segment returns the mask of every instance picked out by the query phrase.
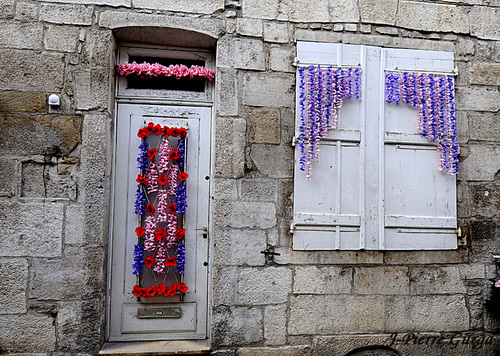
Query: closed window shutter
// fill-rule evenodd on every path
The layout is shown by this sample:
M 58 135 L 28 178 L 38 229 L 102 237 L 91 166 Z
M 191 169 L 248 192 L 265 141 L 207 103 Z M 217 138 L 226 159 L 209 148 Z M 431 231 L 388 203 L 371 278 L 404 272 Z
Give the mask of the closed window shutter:
M 347 99 L 340 110 L 337 129 L 331 130 L 326 138 L 320 142 L 320 162 L 313 164 L 311 181 L 306 180 L 305 173 L 299 170 L 300 151 L 297 146 L 295 154 L 293 237 L 293 249 L 298 250 L 393 250 L 452 249 L 457 247 L 456 229 L 456 178 L 438 170 L 438 155 L 434 143 L 429 142 L 418 133 L 418 111 L 405 105 L 385 104 L 385 72 L 389 70 L 434 71 L 451 73 L 453 69 L 453 54 L 443 52 L 390 49 L 368 46 L 299 42 L 297 48 L 297 60 L 299 65 L 362 66 L 361 100 Z M 296 124 L 296 137 L 300 123 L 299 98 L 297 93 Z

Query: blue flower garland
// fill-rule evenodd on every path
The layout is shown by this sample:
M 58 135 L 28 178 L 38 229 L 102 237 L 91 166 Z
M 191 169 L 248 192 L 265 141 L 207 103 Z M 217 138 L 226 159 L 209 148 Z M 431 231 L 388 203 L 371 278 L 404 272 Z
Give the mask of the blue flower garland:
M 176 273 L 180 274 L 184 274 L 185 272 L 185 243 L 179 243 L 178 246 L 176 254 L 177 265 L 176 269 Z
M 141 274 L 144 266 L 144 247 L 141 243 L 137 243 L 134 247 L 134 262 L 132 266 L 134 275 L 138 275 Z

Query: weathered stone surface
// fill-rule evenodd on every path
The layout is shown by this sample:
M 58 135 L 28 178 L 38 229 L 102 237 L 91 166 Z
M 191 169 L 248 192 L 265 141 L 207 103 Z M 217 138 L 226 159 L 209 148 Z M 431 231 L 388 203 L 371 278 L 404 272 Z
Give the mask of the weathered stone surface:
M 475 241 L 486 240 L 494 240 L 496 237 L 496 221 L 481 220 L 483 221 L 470 221 L 470 232 L 471 236 Z
M 347 294 L 351 293 L 352 285 L 352 278 L 353 272 L 352 268 L 335 266 L 329 267 L 323 267 L 310 266 L 306 267 L 297 267 L 295 270 L 293 288 L 293 294 Z
M 30 275 L 30 286 L 29 294 L 31 298 L 36 298 L 40 300 L 57 300 L 73 298 L 87 298 L 96 296 L 100 296 L 103 290 L 105 261 L 104 260 L 104 249 L 97 247 L 70 247 L 66 246 L 64 256 L 56 259 L 43 259 L 39 258 L 33 259 Z
M 471 8 L 469 15 L 471 23 L 471 34 L 483 39 L 487 39 L 500 40 L 500 29 L 498 25 L 500 21 L 500 9 L 483 6 L 475 6 Z
M 291 297 L 290 306 L 290 314 L 288 326 L 288 331 L 290 335 L 304 334 L 319 335 L 323 334 L 353 332 L 379 332 L 384 330 L 384 304 L 383 297 L 377 296 L 362 296 L 340 295 L 333 297 L 330 295 L 299 295 Z M 318 316 L 321 316 L 321 322 L 318 322 Z
M 397 36 L 398 34 L 398 29 L 393 27 L 377 27 L 376 26 L 375 31 L 379 33 L 388 35 Z
M 500 113 L 481 113 L 471 112 L 467 114 L 469 120 L 470 130 L 470 137 L 472 140 L 485 141 L 500 141 Z
M 252 73 L 244 73 L 242 80 L 243 88 L 243 104 L 251 106 L 276 107 L 277 105 L 287 107 L 293 107 L 295 94 L 294 90 L 295 82 L 295 78 L 293 74 L 275 73 L 265 73 L 260 74 Z M 272 92 L 272 96 L 268 94 Z
M 259 270 L 249 268 L 241 269 L 238 276 L 238 283 L 237 296 L 238 304 L 259 305 L 275 304 L 284 303 L 288 300 L 288 296 L 292 289 L 292 270 L 282 267 L 270 267 Z M 266 293 L 258 292 L 256 294 L 256 289 L 262 291 Z
M 15 18 L 16 20 L 25 21 L 37 21 L 38 19 L 38 14 L 39 4 L 37 3 L 33 3 L 29 2 L 19 1 L 16 6 L 16 11 Z
M 469 39 L 464 39 L 462 38 L 458 40 L 457 45 L 457 54 L 460 56 L 466 56 L 473 55 L 474 53 L 474 44 L 475 42 Z
M 360 8 L 361 20 L 363 22 L 380 24 L 395 25 L 398 5 L 398 0 L 379 0 L 375 1 L 371 0 L 361 0 L 359 4 Z
M 425 31 L 444 32 L 469 33 L 469 19 L 465 8 L 452 5 L 446 5 L 430 3 L 425 3 L 409 1 L 400 1 L 399 5 L 399 9 L 397 17 L 397 25 L 401 27 L 412 29 Z
M 212 333 L 213 343 L 220 346 L 229 345 L 248 344 L 261 341 L 263 337 L 263 311 L 259 308 L 253 308 L 235 307 L 231 308 L 225 307 L 214 308 L 212 315 Z
M 389 251 L 385 252 L 384 261 L 388 264 L 434 264 L 457 263 L 464 263 L 468 262 L 467 256 L 467 252 L 463 250 L 459 250 L 455 251 Z
M 305 0 L 296 0 L 290 10 L 291 14 L 291 20 L 297 22 L 355 22 L 359 21 L 359 12 L 356 1 L 350 0 L 346 1 L 332 0 L 315 3 L 315 6 L 310 6 L 310 3 Z
M 273 305 L 265 307 L 264 316 L 264 336 L 266 345 L 282 345 L 286 343 L 286 330 L 287 308 L 287 304 L 281 305 Z
M 461 168 L 462 178 L 469 180 L 483 180 L 490 181 L 494 180 L 500 166 L 500 147 L 497 145 L 470 145 L 470 152 L 467 158 L 462 163 Z
M 496 86 L 500 85 L 500 63 L 472 63 L 469 68 L 470 78 L 471 84 L 492 85 Z
M 287 72 L 294 72 L 295 70 L 292 64 L 293 64 L 294 56 L 293 52 L 290 48 L 286 47 L 278 46 L 272 46 L 269 50 L 270 69 L 274 71 Z
M 59 308 L 57 320 L 57 326 L 58 348 L 65 351 L 77 352 L 92 352 L 99 343 L 101 335 L 101 326 L 103 323 L 103 308 L 97 300 L 85 300 L 83 301 L 75 301 L 63 302 L 59 304 Z
M 6 92 L 0 92 L 0 111 L 9 112 L 20 112 L 37 113 L 46 112 L 47 103 L 47 96 L 42 93 L 35 93 L 15 92 L 10 91 Z
M 242 119 L 224 118 L 217 118 L 216 123 L 215 157 L 215 169 L 216 175 L 231 178 L 238 178 L 243 176 L 244 172 L 245 159 L 244 152 L 246 142 L 245 138 L 246 134 L 246 121 Z
M 280 0 L 246 0 L 242 7 L 243 17 L 267 19 L 273 19 L 277 17 L 279 8 Z
M 238 181 L 239 185 L 240 198 L 244 201 L 264 201 L 275 202 L 278 198 L 277 181 L 268 179 L 260 179 L 243 179 Z
M 82 53 L 81 60 L 83 65 L 108 67 L 110 66 L 113 48 L 113 38 L 111 31 L 93 30 L 88 30 L 86 33 L 85 42 Z
M 22 23 L 2 22 L 0 25 L 3 31 L 0 31 L 0 46 L 7 48 L 30 49 L 40 49 L 42 44 L 43 32 L 43 25 L 38 23 Z
M 237 18 L 237 33 L 241 35 L 248 36 L 262 37 L 263 33 L 263 25 L 262 20 L 258 19 L 246 18 Z
M 357 30 L 357 24 L 345 24 L 345 31 L 348 32 L 356 32 Z
M 259 143 L 280 144 L 280 139 L 281 124 L 280 116 L 281 118 L 280 110 L 276 108 L 265 108 L 245 107 L 250 123 L 249 141 L 255 143 Z
M 383 267 L 358 267 L 354 269 L 354 292 L 357 294 L 365 294 L 372 295 L 377 294 L 388 295 L 409 294 L 409 286 L 408 267 L 393 267 L 385 266 Z
M 58 198 L 63 198 L 72 200 L 76 200 L 77 196 L 77 185 L 76 178 L 71 175 L 58 175 L 57 168 L 49 164 L 28 162 L 22 165 L 22 182 L 21 195 L 24 197 L 35 197 Z
M 260 251 L 266 250 L 266 235 L 264 231 L 254 230 L 222 230 L 215 233 L 214 259 L 213 260 L 215 265 L 232 265 L 236 266 L 240 265 L 257 266 L 262 266 L 265 262 L 265 257 Z
M 53 50 L 63 52 L 75 52 L 78 44 L 79 38 L 80 29 L 76 27 L 68 26 L 58 26 L 50 25 L 45 28 L 45 35 L 44 42 L 45 48 L 49 50 Z
M 84 225 L 83 227 L 85 213 L 84 213 L 81 205 L 77 204 L 74 204 L 66 206 L 65 220 L 64 239 L 65 244 L 82 245 L 84 244 Z
M 454 294 L 465 293 L 466 291 L 464 284 L 460 277 L 459 269 L 455 266 L 439 267 L 423 266 L 425 267 L 413 267 L 410 272 L 411 282 L 411 294 L 423 295 L 428 294 Z
M 234 305 L 236 297 L 237 283 L 237 267 L 219 266 L 214 260 L 214 266 L 212 270 L 212 284 L 217 287 L 213 289 L 212 296 L 212 306 L 217 307 L 223 305 Z
M 275 261 L 279 264 L 295 264 L 316 265 L 339 264 L 378 264 L 383 263 L 383 253 L 378 251 L 337 251 L 333 253 L 330 251 L 295 251 L 288 248 L 279 248 L 275 251 L 281 254 L 275 257 Z
M 462 279 L 470 280 L 471 279 L 481 279 L 485 278 L 485 268 L 484 264 L 470 264 L 468 265 L 460 265 L 459 268 L 460 275 Z
M 80 133 L 82 120 L 81 117 L 71 116 L 32 115 L 18 114 L 10 115 L 0 114 L 0 153 L 6 154 L 25 155 L 59 155 L 64 156 L 71 152 L 79 142 L 81 135 Z
M 12 160 L 0 158 L 0 196 L 12 196 L 15 194 L 16 176 L 16 161 Z
M 275 226 L 277 222 L 276 215 L 276 209 L 274 203 L 262 202 L 217 202 L 217 208 L 215 212 L 214 220 L 221 226 L 227 226 L 235 228 L 250 228 L 267 229 Z
M 490 183 L 492 184 L 476 184 L 470 185 L 471 194 L 473 207 L 473 216 L 480 218 L 494 218 L 498 216 L 499 209 L 500 205 L 500 184 Z
M 62 54 L 42 53 L 34 53 L 30 51 L 12 50 L 0 49 L 0 89 L 6 89 L 28 91 L 59 92 L 62 88 L 64 77 L 64 62 Z M 40 70 L 40 63 L 43 63 L 43 70 Z
M 55 325 L 54 318 L 50 316 L 38 314 L 29 314 L 21 316 L 13 315 L 0 315 L 0 328 L 2 331 L 0 334 L 0 345 L 2 345 L 2 352 L 37 352 L 44 351 L 46 352 L 55 351 L 56 344 Z
M 479 87 L 461 87 L 457 89 L 457 108 L 461 110 L 486 111 L 491 111 L 495 112 L 500 110 L 500 94 L 497 88 Z
M 144 8 L 158 10 L 178 11 L 202 14 L 210 14 L 215 12 L 224 10 L 224 0 L 213 0 L 209 1 L 203 0 L 190 0 L 187 2 L 167 2 L 160 0 L 132 0 L 133 6 L 136 8 Z
M 218 200 L 236 200 L 238 197 L 237 184 L 236 186 L 237 179 L 215 178 L 214 181 L 214 196 L 216 196 Z
M 275 178 L 293 178 L 293 149 L 289 146 L 280 146 L 265 144 L 252 144 L 250 156 L 257 168 L 259 172 L 267 176 Z
M 0 256 L 7 256 L 57 257 L 61 255 L 62 235 L 63 205 L 58 203 L 43 202 L 39 203 L 22 203 L 10 201 L 0 202 L 0 231 L 2 235 L 8 237 L 0 240 Z
M 264 25 L 264 40 L 268 42 L 285 43 L 289 42 L 288 29 L 288 23 L 283 23 L 265 22 Z
M 55 23 L 75 25 L 92 25 L 93 6 L 89 6 L 64 4 L 42 4 L 40 8 L 40 20 L 51 23 Z
M 312 355 L 312 351 L 309 347 L 305 346 L 286 346 L 277 348 L 255 347 L 257 348 L 249 347 L 243 347 L 238 349 L 238 355 L 241 356 L 307 356 Z
M 106 5 L 114 7 L 118 7 L 122 6 L 129 7 L 131 6 L 131 0 L 51 0 L 52 3 L 65 3 L 78 4 L 85 5 L 89 4 L 94 5 Z
M 482 60 L 500 62 L 500 43 L 497 41 L 486 41 L 476 40 L 475 43 L 475 51 L 477 59 Z
M 237 74 L 236 70 L 232 69 L 219 68 L 217 71 L 216 92 L 218 92 L 218 99 L 216 102 L 216 110 L 218 115 L 236 116 L 239 112 L 239 95 Z
M 1 1 L 0 2 L 0 19 L 5 19 L 12 18 L 14 15 L 14 7 L 15 3 L 14 0 L 3 0 Z
M 433 331 L 454 331 L 467 330 L 469 326 L 469 316 L 464 297 L 455 295 L 446 296 L 444 295 L 432 295 L 428 296 L 396 296 L 387 298 L 385 304 L 386 326 L 386 330 L 390 332 L 403 332 L 424 330 Z
M 110 86 L 110 74 L 108 68 L 101 69 L 91 68 L 81 68 L 74 73 L 75 77 L 75 95 L 77 108 L 82 110 L 99 109 L 107 109 L 109 104 L 108 102 Z
M 264 43 L 260 39 L 242 38 L 236 38 L 232 36 L 226 36 L 218 40 L 217 51 L 217 67 L 223 67 L 261 70 L 265 70 L 265 58 Z
M 3 283 L 0 283 L 0 294 L 1 314 L 11 314 L 26 313 L 26 293 L 28 278 L 28 263 L 26 259 L 8 259 L 0 258 L 0 279 Z

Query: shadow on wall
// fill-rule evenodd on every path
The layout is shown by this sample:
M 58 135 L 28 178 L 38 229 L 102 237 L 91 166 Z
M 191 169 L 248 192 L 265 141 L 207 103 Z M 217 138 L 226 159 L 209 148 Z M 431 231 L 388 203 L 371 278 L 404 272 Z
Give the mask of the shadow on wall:
M 401 354 L 390 348 L 385 346 L 371 346 L 369 347 L 365 347 L 356 349 L 352 351 L 351 351 L 347 354 L 344 356 L 401 356 Z

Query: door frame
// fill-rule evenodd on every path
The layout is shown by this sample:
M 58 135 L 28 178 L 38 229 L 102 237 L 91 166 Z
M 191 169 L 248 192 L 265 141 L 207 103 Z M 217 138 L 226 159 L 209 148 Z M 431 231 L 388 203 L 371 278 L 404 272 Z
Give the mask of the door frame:
M 118 117 L 118 105 L 123 103 L 132 104 L 144 104 L 166 106 L 177 106 L 210 107 L 211 111 L 210 126 L 210 162 L 208 208 L 208 217 L 207 290 L 206 339 L 210 340 L 210 325 L 212 311 L 211 307 L 212 281 L 212 253 L 212 241 L 213 221 L 212 216 L 214 200 L 214 176 L 215 116 L 214 96 L 215 90 L 215 80 L 209 83 L 206 87 L 208 94 L 204 97 L 195 97 L 191 99 L 163 91 L 159 90 L 155 91 L 150 90 L 144 96 L 138 96 L 136 92 L 129 93 L 125 91 L 119 92 L 119 87 L 126 83 L 113 70 L 115 77 L 112 133 L 112 158 L 111 163 L 109 207 L 107 259 L 106 284 L 105 323 L 105 341 L 109 342 L 110 334 L 111 282 L 113 238 L 113 222 L 115 182 L 116 147 L 118 138 L 116 128 Z M 123 49 L 128 48 L 137 51 L 145 50 L 145 54 L 162 54 L 160 52 L 196 55 L 200 58 L 204 58 L 207 68 L 215 71 L 215 62 L 214 49 L 167 46 L 123 42 L 117 45 L 116 58 L 116 65 L 125 61 Z

